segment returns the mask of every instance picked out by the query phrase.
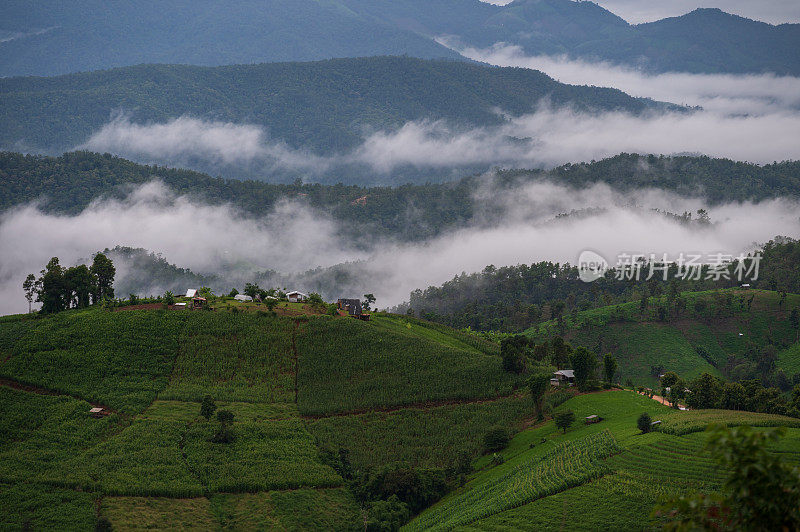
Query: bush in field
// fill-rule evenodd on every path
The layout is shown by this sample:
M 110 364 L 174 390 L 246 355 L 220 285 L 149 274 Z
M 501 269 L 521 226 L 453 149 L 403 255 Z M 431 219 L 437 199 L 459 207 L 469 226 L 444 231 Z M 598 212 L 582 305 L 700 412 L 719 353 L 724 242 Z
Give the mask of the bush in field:
M 174 305 L 175 303 L 175 299 L 174 294 L 170 291 L 166 291 L 164 295 L 163 300 L 165 305 Z
M 642 433 L 646 433 L 650 432 L 652 427 L 652 422 L 651 417 L 648 412 L 643 412 L 639 417 L 637 421 L 637 426 Z
M 370 501 L 389 500 L 392 496 L 396 496 L 400 502 L 406 504 L 412 513 L 416 513 L 440 499 L 450 488 L 443 470 L 412 469 L 395 463 L 376 470 L 371 470 L 357 476 L 352 484 L 355 494 L 363 501 Z
M 210 395 L 204 395 L 201 405 L 200 414 L 208 420 L 209 420 L 214 413 L 216 411 L 217 407 L 213 399 Z
M 566 410 L 568 411 L 561 412 L 555 415 L 555 425 L 565 433 L 568 428 L 574 423 L 575 419 L 575 414 L 570 410 Z
M 465 475 L 473 471 L 472 463 L 472 459 L 470 454 L 462 451 L 458 456 L 455 461 L 454 470 L 456 474 L 461 475 Z
M 113 528 L 110 521 L 106 518 L 99 518 L 95 526 L 95 532 L 112 532 Z
M 407 521 L 410 516 L 410 512 L 408 506 L 393 495 L 387 500 L 376 501 L 369 504 L 365 526 L 367 532 L 374 532 L 397 531 Z
M 501 427 L 495 427 L 486 433 L 484 440 L 484 449 L 488 452 L 495 452 L 503 449 L 508 445 L 509 439 L 509 435 L 505 428 Z
M 230 443 L 233 441 L 234 437 L 233 431 L 231 426 L 234 419 L 234 413 L 228 410 L 221 410 L 217 412 L 217 418 L 220 424 L 218 432 L 214 435 L 213 440 L 216 443 Z

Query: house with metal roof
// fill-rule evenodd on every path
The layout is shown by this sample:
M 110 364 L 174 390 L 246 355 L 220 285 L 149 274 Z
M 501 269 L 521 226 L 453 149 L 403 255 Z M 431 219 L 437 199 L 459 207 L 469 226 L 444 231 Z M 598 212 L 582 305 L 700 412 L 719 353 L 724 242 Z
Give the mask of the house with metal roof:
M 554 376 L 551 380 L 551 383 L 556 386 L 563 384 L 570 385 L 574 383 L 574 370 L 567 369 L 565 370 L 561 370 L 554 372 Z

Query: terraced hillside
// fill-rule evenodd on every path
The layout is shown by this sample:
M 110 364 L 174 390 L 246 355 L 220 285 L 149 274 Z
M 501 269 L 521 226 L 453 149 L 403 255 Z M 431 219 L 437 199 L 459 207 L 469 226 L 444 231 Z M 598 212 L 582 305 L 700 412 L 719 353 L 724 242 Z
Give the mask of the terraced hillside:
M 800 295 L 788 294 L 783 298 L 780 293 L 766 290 L 733 290 L 685 293 L 681 295 L 685 303 L 682 312 L 660 314 L 659 309 L 666 307 L 666 296 L 650 297 L 646 309 L 642 311 L 640 301 L 586 311 L 565 317 L 563 329 L 555 322 L 548 322 L 528 330 L 526 334 L 540 340 L 560 334 L 573 345 L 584 346 L 600 354 L 611 353 L 618 359 L 621 380 L 631 379 L 635 384 L 654 385 L 660 372 L 673 371 L 686 378 L 693 378 L 704 372 L 723 377 L 735 368 L 727 367 L 731 354 L 738 359 L 758 359 L 762 350 L 772 345 L 777 352 L 777 367 L 783 370 L 789 378 L 800 371 L 800 346 L 797 342 L 799 332 L 791 326 L 790 311 L 800 307 Z
M 93 309 L 46 316 L 13 316 L 0 319 L 0 476 L 0 528 L 91 530 L 104 519 L 116 530 L 193 528 L 198 529 L 363 530 L 373 511 L 362 490 L 379 485 L 400 491 L 413 484 L 428 493 L 409 508 L 422 514 L 407 527 L 575 528 L 563 505 L 574 505 L 599 528 L 617 521 L 624 528 L 640 529 L 658 494 L 718 487 L 719 477 L 701 451 L 701 431 L 709 421 L 791 426 L 790 437 L 774 450 L 790 460 L 799 459 L 800 421 L 787 418 L 720 411 L 674 412 L 643 396 L 620 391 L 578 396 L 564 403 L 580 417 L 595 413 L 605 418 L 601 424 L 576 427 L 561 435 L 550 422 L 533 426 L 536 413 L 521 376 L 503 372 L 497 345 L 442 326 L 400 316 L 374 314 L 371 322 L 332 317 L 274 316 L 261 312 L 133 310 L 118 312 Z M 218 408 L 233 413 L 232 441 L 219 444 L 220 422 L 201 416 L 201 398 L 211 394 Z M 496 427 L 517 435 L 503 452 L 506 462 L 495 467 L 485 452 L 485 435 Z M 634 420 L 643 409 L 664 420 L 662 433 L 638 436 Z M 91 417 L 92 406 L 104 407 L 111 415 Z M 572 395 L 562 393 L 547 400 L 554 406 Z M 447 497 L 427 511 L 423 509 L 454 488 Z
M 8 316 L 0 321 L 0 409 L 0 498 L 5 508 L 0 527 L 14 529 L 29 523 L 36 528 L 89 529 L 102 517 L 121 530 L 134 525 L 161 528 L 181 526 L 205 528 L 362 529 L 362 513 L 344 479 L 325 459 L 325 452 L 347 446 L 358 466 L 378 463 L 376 458 L 448 467 L 463 450 L 477 457 L 487 427 L 501 422 L 513 430 L 531 412 L 527 400 L 514 394 L 520 379 L 503 373 L 496 345 L 440 326 L 385 317 L 369 323 L 343 318 L 278 317 L 264 313 L 74 310 L 47 317 Z M 207 393 L 234 416 L 235 442 L 226 445 L 212 442 L 219 423 L 200 417 L 200 400 Z M 416 426 L 425 436 L 413 438 L 417 446 L 398 447 L 397 438 L 411 433 Z M 88 413 L 91 406 L 104 406 L 111 415 L 93 419 Z M 343 435 L 358 433 L 358 438 L 341 440 Z M 447 432 L 454 422 L 460 430 Z
M 674 411 L 646 397 L 627 391 L 614 391 L 579 396 L 564 403 L 559 409 L 575 411 L 578 422 L 564 434 L 551 421 L 519 433 L 502 453 L 506 461 L 496 467 L 484 461 L 485 467 L 476 473 L 467 484 L 421 514 L 406 526 L 404 530 L 440 530 L 456 528 L 460 530 L 639 530 L 657 528 L 658 522 L 650 519 L 651 511 L 662 497 L 694 491 L 717 491 L 726 475 L 704 450 L 705 435 L 701 432 L 709 421 L 724 419 L 724 416 L 708 416 L 704 411 L 690 412 Z M 800 463 L 800 420 L 760 414 L 740 413 L 735 423 L 790 427 L 784 439 L 770 450 L 780 453 L 789 463 Z M 636 418 L 645 411 L 664 424 L 663 430 L 642 435 L 636 427 Z M 604 419 L 599 423 L 586 425 L 581 422 L 584 416 L 598 414 Z M 693 426 L 692 431 L 679 436 L 668 433 L 669 428 Z

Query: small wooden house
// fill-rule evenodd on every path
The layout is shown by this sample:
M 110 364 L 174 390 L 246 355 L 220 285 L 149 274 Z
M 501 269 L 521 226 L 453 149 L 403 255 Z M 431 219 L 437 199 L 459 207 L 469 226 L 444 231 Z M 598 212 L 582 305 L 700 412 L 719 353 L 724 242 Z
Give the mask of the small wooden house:
M 291 291 L 286 294 L 289 302 L 295 302 L 293 303 L 305 301 L 308 297 L 308 295 L 304 293 L 297 291 Z
M 596 415 L 591 415 L 586 417 L 585 419 L 585 423 L 588 424 L 593 424 L 602 421 L 601 417 L 595 414 Z
M 557 386 L 563 385 L 568 386 L 573 384 L 575 379 L 574 376 L 574 370 L 569 369 L 565 369 L 554 372 L 554 377 L 557 381 Z
M 99 418 L 109 414 L 101 407 L 92 407 L 89 411 L 90 415 L 95 418 Z
M 349 316 L 359 318 L 363 313 L 361 301 L 358 299 L 337 299 L 337 308 L 347 313 Z
M 200 297 L 196 297 L 192 298 L 192 309 L 202 309 L 206 306 L 207 302 L 206 298 Z

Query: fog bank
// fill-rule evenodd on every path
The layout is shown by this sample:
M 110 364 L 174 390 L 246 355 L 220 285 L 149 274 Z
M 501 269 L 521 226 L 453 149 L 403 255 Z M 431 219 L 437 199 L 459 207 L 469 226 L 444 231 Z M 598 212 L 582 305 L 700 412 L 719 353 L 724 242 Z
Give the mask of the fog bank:
M 374 292 L 382 309 L 406 301 L 411 290 L 441 283 L 462 272 L 479 271 L 489 264 L 497 266 L 548 260 L 574 263 L 582 250 L 591 248 L 612 260 L 620 252 L 637 253 L 723 252 L 737 254 L 780 234 L 800 236 L 799 205 L 784 200 L 724 205 L 709 209 L 714 225 L 704 230 L 681 224 L 649 209 L 660 208 L 679 213 L 704 206 L 702 198 L 683 198 L 651 189 L 623 195 L 602 184 L 580 191 L 543 181 L 501 193 L 489 182 L 476 194 L 499 214 L 491 220 L 477 219 L 462 228 L 421 243 L 400 243 L 387 240 L 375 241 L 367 250 L 356 250 L 342 234 L 336 222 L 300 204 L 282 203 L 262 218 L 247 218 L 231 207 L 204 205 L 191 198 L 174 195 L 159 182 L 142 186 L 123 201 L 97 200 L 76 216 L 57 216 L 44 213 L 33 203 L 0 215 L 0 247 L 5 257 L 0 266 L 0 313 L 24 312 L 28 307 L 20 287 L 27 273 L 37 273 L 52 256 L 59 256 L 63 265 L 72 265 L 97 251 L 119 245 L 144 248 L 159 253 L 178 266 L 190 268 L 197 273 L 218 275 L 225 291 L 264 270 L 279 270 L 302 291 L 317 277 L 327 279 L 319 289 L 328 299 Z M 303 273 L 312 268 L 326 268 L 350 261 L 361 262 L 340 267 L 353 275 L 341 281 L 322 272 Z M 579 215 L 554 218 L 556 214 L 584 208 L 600 209 Z M 120 265 L 120 276 L 125 276 L 125 265 Z

